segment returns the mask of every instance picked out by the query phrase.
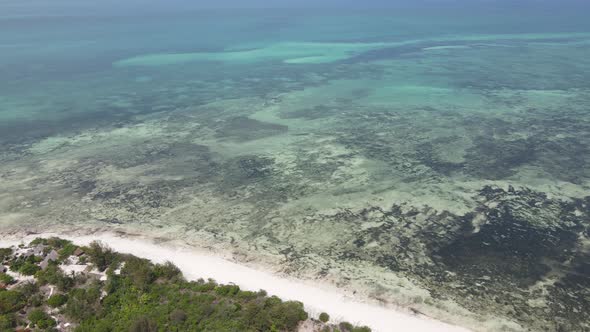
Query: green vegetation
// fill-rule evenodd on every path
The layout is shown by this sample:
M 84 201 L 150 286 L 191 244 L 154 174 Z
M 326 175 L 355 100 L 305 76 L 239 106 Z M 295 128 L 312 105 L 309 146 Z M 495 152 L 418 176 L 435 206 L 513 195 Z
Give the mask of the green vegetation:
M 55 294 L 57 295 L 53 295 L 47 300 L 47 304 L 52 307 L 55 308 L 59 307 L 63 305 L 67 302 L 67 296 L 62 294 Z
M 238 285 L 221 285 L 212 280 L 186 281 L 178 268 L 171 263 L 154 264 L 147 260 L 128 255 L 117 254 L 105 245 L 97 242 L 81 248 L 95 267 L 106 274 L 106 281 L 97 274 L 86 272 L 73 276 L 65 275 L 58 265 L 69 259 L 78 247 L 63 239 L 36 239 L 30 246 L 39 246 L 36 251 L 45 253 L 55 250 L 59 252 L 59 261 L 48 264 L 43 270 L 37 265 L 41 257 L 29 256 L 25 258 L 8 256 L 10 268 L 35 277 L 35 282 L 25 282 L 8 289 L 0 290 L 0 332 L 30 325 L 35 330 L 54 331 L 58 323 L 47 313 L 55 308 L 66 321 L 73 324 L 76 332 L 115 331 L 147 332 L 168 331 L 295 331 L 301 322 L 309 318 L 301 302 L 284 301 L 263 291 L 255 292 L 241 290 Z M 362 328 L 338 329 L 332 325 L 323 325 L 327 329 L 335 331 L 366 332 Z M 5 284 L 14 283 L 8 275 L 0 274 L 0 280 Z M 329 314 L 321 313 L 320 320 L 325 323 L 329 320 Z M 48 298 L 49 288 L 53 294 Z
M 108 266 L 114 262 L 117 256 L 112 250 L 105 245 L 97 241 L 92 242 L 87 250 L 90 260 L 96 267 L 100 271 L 104 271 Z
M 4 273 L 0 273 L 0 283 L 5 285 L 9 285 L 14 283 L 14 278 L 9 275 Z
M 71 243 L 66 243 L 58 252 L 59 256 L 62 260 L 74 254 L 74 253 L 76 249 L 78 247 Z
M 7 291 L 0 291 L 0 314 L 6 314 L 13 313 L 25 307 L 27 298 L 25 297 L 23 293 L 16 290 L 11 290 Z
M 66 276 L 59 267 L 55 264 L 49 264 L 47 268 L 43 270 L 38 271 L 35 275 L 37 282 L 41 285 L 45 285 L 49 284 L 54 285 L 61 291 L 66 291 L 73 287 L 75 283 L 74 278 Z
M 14 314 L 3 314 L 5 315 L 0 315 L 0 331 L 6 331 L 11 330 L 16 327 L 16 318 Z
M 8 248 L 0 248 L 0 261 L 4 261 L 5 260 L 12 255 L 13 251 L 12 249 Z
M 55 320 L 50 317 L 47 313 L 40 309 L 34 309 L 29 313 L 28 318 L 32 325 L 42 329 L 44 329 L 55 326 L 56 324 Z
M 371 329 L 368 327 L 364 326 L 360 327 L 356 327 L 351 324 L 352 323 L 347 322 L 343 322 L 339 324 L 339 328 L 338 330 L 342 332 L 371 332 Z
M 19 268 L 18 272 L 22 274 L 27 276 L 31 276 L 35 274 L 36 272 L 40 270 L 40 267 L 37 265 L 30 262 L 26 262 Z

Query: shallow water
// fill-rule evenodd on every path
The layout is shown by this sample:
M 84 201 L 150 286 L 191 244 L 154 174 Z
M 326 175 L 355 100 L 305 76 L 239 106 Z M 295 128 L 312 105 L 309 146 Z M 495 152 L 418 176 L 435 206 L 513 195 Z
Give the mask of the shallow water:
M 582 6 L 516 6 L 400 8 L 387 10 L 318 9 L 236 10 L 108 10 L 99 6 L 40 7 L 11 4 L 0 15 L 0 217 L 2 232 L 58 230 L 139 232 L 232 252 L 239 261 L 271 262 L 293 276 L 328 280 L 365 296 L 412 307 L 433 316 L 479 329 L 580 331 L 590 327 L 584 312 L 590 312 L 590 191 L 590 23 Z

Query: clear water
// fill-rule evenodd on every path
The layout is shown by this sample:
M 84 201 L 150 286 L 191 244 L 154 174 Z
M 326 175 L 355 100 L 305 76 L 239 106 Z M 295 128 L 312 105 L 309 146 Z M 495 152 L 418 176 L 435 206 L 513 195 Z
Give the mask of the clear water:
M 439 3 L 421 7 L 367 8 L 198 9 L 199 5 L 159 7 L 73 3 L 58 5 L 1 1 L 0 24 L 0 226 L 4 233 L 56 231 L 141 233 L 165 241 L 184 241 L 200 247 L 215 247 L 245 262 L 270 263 L 285 274 L 333 282 L 362 296 L 410 306 L 435 317 L 478 329 L 581 331 L 590 328 L 584 313 L 590 311 L 589 229 L 590 207 L 590 26 L 585 5 L 533 3 L 516 5 Z

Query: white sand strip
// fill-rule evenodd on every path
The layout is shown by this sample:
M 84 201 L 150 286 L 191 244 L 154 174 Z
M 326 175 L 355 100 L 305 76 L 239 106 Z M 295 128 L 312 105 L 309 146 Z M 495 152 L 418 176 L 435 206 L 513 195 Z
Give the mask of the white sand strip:
M 315 316 L 324 311 L 330 314 L 335 321 L 347 321 L 357 325 L 366 325 L 379 332 L 398 331 L 426 332 L 469 331 L 464 328 L 451 325 L 425 317 L 421 317 L 375 305 L 353 300 L 336 291 L 323 289 L 310 285 L 237 264 L 224 259 L 184 248 L 175 248 L 157 245 L 144 240 L 131 239 L 119 237 L 109 234 L 73 237 L 68 235 L 54 234 L 41 234 L 18 239 L 0 239 L 0 248 L 21 243 L 27 243 L 37 237 L 44 237 L 57 236 L 70 240 L 79 245 L 85 245 L 94 240 L 100 240 L 118 252 L 131 254 L 140 257 L 159 263 L 170 261 L 180 268 L 188 280 L 213 278 L 220 283 L 234 283 L 242 289 L 256 291 L 264 289 L 271 295 L 275 295 L 285 300 L 295 300 L 303 302 L 307 311 Z

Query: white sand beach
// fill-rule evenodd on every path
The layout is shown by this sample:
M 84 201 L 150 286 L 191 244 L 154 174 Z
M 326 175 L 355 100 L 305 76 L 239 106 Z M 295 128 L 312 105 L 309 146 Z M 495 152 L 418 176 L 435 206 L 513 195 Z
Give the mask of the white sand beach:
M 71 240 L 78 245 L 84 245 L 96 240 L 101 241 L 120 253 L 126 253 L 145 258 L 157 263 L 168 261 L 172 262 L 180 268 L 188 280 L 204 279 L 211 278 L 220 283 L 233 283 L 238 285 L 243 289 L 256 291 L 262 289 L 285 300 L 295 300 L 303 302 L 307 311 L 313 316 L 317 316 L 322 312 L 328 312 L 335 321 L 347 321 L 355 324 L 370 326 L 374 331 L 383 332 L 393 331 L 434 332 L 469 331 L 464 328 L 451 325 L 422 316 L 418 316 L 403 312 L 399 310 L 361 302 L 334 290 L 330 290 L 314 285 L 310 285 L 302 281 L 293 280 L 280 276 L 234 263 L 219 257 L 186 248 L 157 245 L 148 239 L 126 238 L 111 234 L 100 234 L 89 236 L 77 236 L 48 233 L 31 235 L 24 237 L 4 237 L 0 242 L 0 247 L 4 247 L 29 242 L 35 238 L 55 236 Z

